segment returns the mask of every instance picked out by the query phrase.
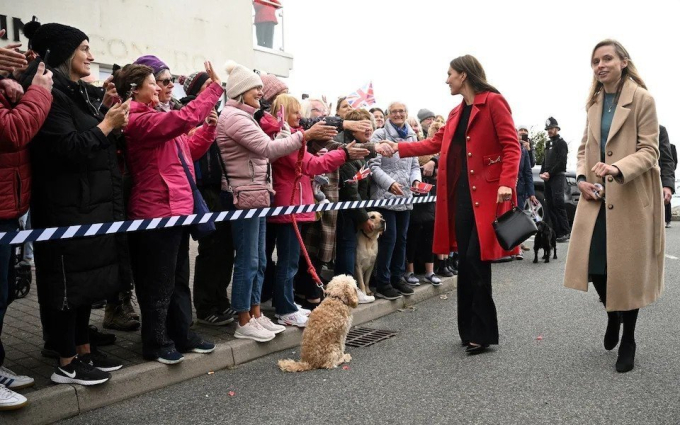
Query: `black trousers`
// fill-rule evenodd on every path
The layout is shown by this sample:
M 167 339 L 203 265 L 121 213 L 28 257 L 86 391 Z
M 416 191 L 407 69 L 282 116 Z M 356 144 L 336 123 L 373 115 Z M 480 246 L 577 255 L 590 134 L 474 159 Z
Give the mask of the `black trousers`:
M 43 334 L 47 343 L 57 351 L 62 358 L 67 358 L 77 356 L 76 347 L 89 343 L 89 321 L 91 313 L 91 306 L 82 306 L 73 308 L 66 310 L 60 310 L 48 307 L 40 306 L 41 321 L 43 325 Z
M 570 228 L 564 200 L 566 185 L 566 180 L 564 174 L 557 174 L 545 182 L 545 195 L 546 205 L 552 226 L 558 237 L 570 234 Z
M 671 222 L 672 220 L 672 212 L 671 203 L 667 203 L 669 204 L 665 204 L 665 221 L 667 224 Z
M 492 294 L 492 285 L 491 262 L 481 260 L 481 251 L 467 178 L 466 170 L 463 170 L 457 186 L 455 212 L 455 225 L 459 256 L 457 289 L 458 327 L 461 340 L 465 343 L 471 342 L 483 345 L 492 344 L 498 344 L 499 337 L 497 313 Z
M 231 306 L 227 293 L 227 289 L 231 281 L 235 254 L 230 221 L 215 222 L 216 231 L 198 241 L 198 254 L 195 259 L 193 290 L 194 304 L 197 316 L 202 317 L 212 314 L 223 312 Z M 221 211 L 220 194 L 219 188 L 202 188 L 201 192 L 210 211 Z
M 406 257 L 407 263 L 415 263 L 417 258 L 424 263 L 430 263 L 434 262 L 434 255 L 432 251 L 434 232 L 434 221 L 418 222 L 410 220 L 407 238 Z
M 189 233 L 187 228 L 177 227 L 130 234 L 130 242 L 137 297 L 139 302 L 142 321 L 141 335 L 143 356 L 148 359 L 154 359 L 163 353 L 173 349 L 184 352 L 190 350 L 201 342 L 201 338 L 190 329 L 192 320 L 191 295 L 189 284 Z

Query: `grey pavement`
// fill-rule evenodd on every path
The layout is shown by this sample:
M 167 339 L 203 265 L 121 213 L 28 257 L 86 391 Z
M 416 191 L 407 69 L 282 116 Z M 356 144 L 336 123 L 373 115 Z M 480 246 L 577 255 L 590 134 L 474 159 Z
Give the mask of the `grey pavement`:
M 680 229 L 677 224 L 667 232 L 666 292 L 658 302 L 642 310 L 638 321 L 636 369 L 627 374 L 615 373 L 616 350 L 607 353 L 601 345 L 607 317 L 593 289 L 587 293 L 565 289 L 562 284 L 567 244 L 558 245 L 558 260 L 533 265 L 530 258 L 493 267 L 495 297 L 500 321 L 501 343 L 491 352 L 471 358 L 465 355 L 456 335 L 456 292 L 415 305 L 414 309 L 391 314 L 363 326 L 399 331 L 397 336 L 367 348 L 348 348 L 354 358 L 348 368 L 286 375 L 276 368 L 277 359 L 298 356 L 297 350 L 276 353 L 234 368 L 216 372 L 63 421 L 67 424 L 101 424 L 272 423 L 311 423 L 344 424 L 349 423 L 508 424 L 561 423 L 680 424 L 680 362 L 676 361 L 680 347 L 678 319 L 680 260 Z

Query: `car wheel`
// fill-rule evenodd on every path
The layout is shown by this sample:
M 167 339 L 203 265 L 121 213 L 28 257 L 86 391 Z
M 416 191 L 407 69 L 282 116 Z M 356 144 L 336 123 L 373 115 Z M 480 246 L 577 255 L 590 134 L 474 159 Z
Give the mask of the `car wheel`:
M 527 198 L 523 207 L 525 213 L 531 216 L 532 214 L 532 208 L 543 221 L 545 212 L 545 201 L 544 196 L 542 192 L 536 192 L 535 196 L 539 202 L 539 204 L 533 207 L 531 200 Z

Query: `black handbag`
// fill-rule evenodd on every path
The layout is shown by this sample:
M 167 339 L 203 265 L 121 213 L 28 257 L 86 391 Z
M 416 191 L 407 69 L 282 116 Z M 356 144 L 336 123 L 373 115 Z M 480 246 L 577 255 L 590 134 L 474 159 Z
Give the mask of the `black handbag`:
M 535 222 L 527 215 L 523 211 L 517 207 L 513 201 L 511 210 L 498 217 L 498 203 L 496 211 L 496 218 L 493 223 L 493 227 L 498 241 L 500 245 L 504 250 L 509 251 L 516 247 L 533 235 L 537 233 L 537 228 Z
M 179 143 L 177 143 L 178 155 L 181 163 L 186 175 L 191 188 L 194 202 L 193 213 L 200 216 L 205 213 L 209 213 L 210 211 L 198 188 L 197 187 L 191 172 L 186 162 Z M 216 227 L 213 219 L 206 222 L 190 225 L 189 229 L 192 239 L 197 240 L 209 235 L 215 231 Z

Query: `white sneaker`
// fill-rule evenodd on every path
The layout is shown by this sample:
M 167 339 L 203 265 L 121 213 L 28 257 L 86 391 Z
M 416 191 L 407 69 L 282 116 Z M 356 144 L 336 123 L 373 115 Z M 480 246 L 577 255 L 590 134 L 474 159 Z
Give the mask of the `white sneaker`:
M 308 316 L 311 314 L 311 310 L 303 308 L 302 306 L 296 303 L 295 302 L 295 306 L 299 309 L 298 310 L 299 313 L 305 315 L 303 316 Z
M 275 335 L 274 333 L 266 329 L 255 319 L 251 317 L 251 320 L 245 325 L 241 327 L 239 323 L 234 334 L 234 338 L 250 339 L 259 342 L 266 342 L 274 339 Z
M 375 297 L 366 295 L 363 291 L 358 288 L 357 287 L 358 303 L 360 304 L 364 304 L 371 303 L 375 301 Z
M 278 325 L 272 322 L 269 318 L 264 315 L 259 316 L 261 317 L 255 319 L 264 329 L 274 333 L 276 335 L 286 330 L 285 326 Z
M 0 385 L 0 411 L 7 410 L 13 410 L 21 408 L 27 404 L 27 398 L 9 389 L 2 385 Z
M 34 385 L 34 379 L 30 377 L 26 376 L 18 375 L 5 367 L 0 366 L 0 385 L 3 385 L 8 388 L 13 389 L 21 389 L 29 387 Z
M 295 312 L 279 316 L 278 323 L 284 325 L 302 327 L 306 327 L 307 322 L 309 317 L 305 315 L 299 311 Z

